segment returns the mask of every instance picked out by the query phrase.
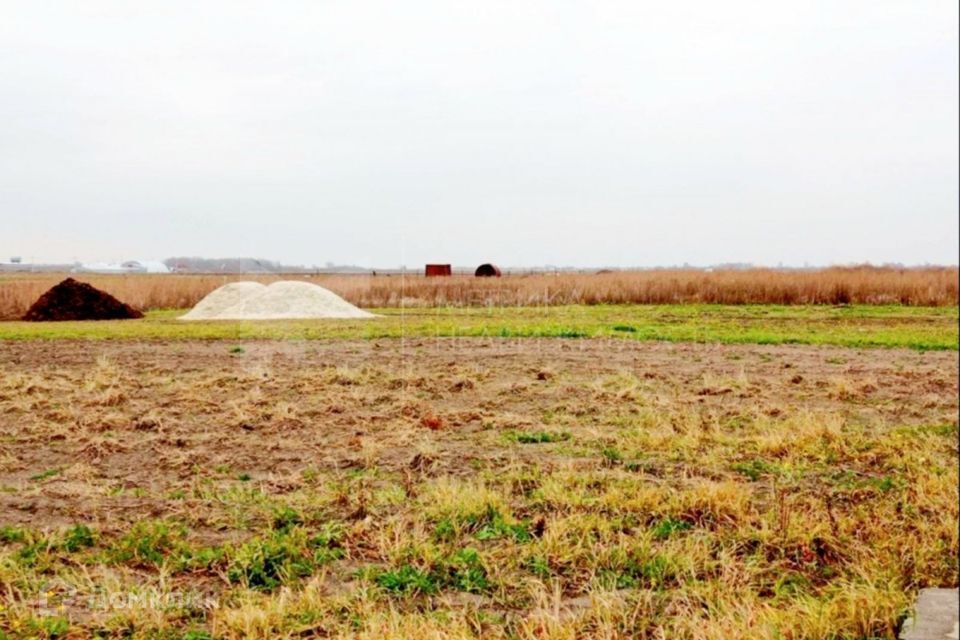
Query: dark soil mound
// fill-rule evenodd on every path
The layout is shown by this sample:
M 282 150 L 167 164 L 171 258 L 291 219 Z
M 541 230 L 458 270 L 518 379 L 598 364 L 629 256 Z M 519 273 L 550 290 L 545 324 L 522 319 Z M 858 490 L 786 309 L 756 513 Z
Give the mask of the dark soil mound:
M 143 313 L 86 283 L 78 282 L 71 278 L 67 278 L 47 291 L 34 303 L 22 318 L 27 321 L 107 320 L 114 319 L 128 319 L 143 318 Z

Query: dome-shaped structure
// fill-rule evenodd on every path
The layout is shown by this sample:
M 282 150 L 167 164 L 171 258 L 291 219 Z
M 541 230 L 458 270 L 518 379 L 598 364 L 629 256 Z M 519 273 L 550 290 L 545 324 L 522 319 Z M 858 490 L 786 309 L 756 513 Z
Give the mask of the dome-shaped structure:
M 477 277 L 501 277 L 501 270 L 495 265 L 489 263 L 485 263 L 476 268 L 475 275 Z

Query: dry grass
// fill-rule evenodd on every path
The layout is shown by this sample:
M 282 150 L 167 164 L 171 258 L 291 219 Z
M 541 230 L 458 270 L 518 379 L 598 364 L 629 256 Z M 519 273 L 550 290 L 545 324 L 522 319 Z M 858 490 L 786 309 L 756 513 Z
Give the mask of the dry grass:
M 758 269 L 743 271 L 662 270 L 589 274 L 546 274 L 506 276 L 502 278 L 480 279 L 467 276 L 450 277 L 338 275 L 298 276 L 325 286 L 361 307 L 506 306 L 524 305 L 713 303 L 720 304 L 900 304 L 920 306 L 956 305 L 958 301 L 958 270 L 955 266 L 908 269 L 858 267 L 795 272 Z M 141 309 L 190 308 L 207 293 L 227 282 L 239 280 L 275 281 L 283 277 L 235 275 L 107 275 L 83 274 L 78 277 Z M 48 288 L 63 278 L 66 274 L 0 274 L 0 318 L 17 318 Z
M 0 637 L 209 638 L 605 638 L 752 639 L 893 638 L 912 597 L 923 586 L 957 586 L 957 375 L 955 354 L 785 346 L 652 345 L 557 341 L 410 341 L 97 343 L 80 341 L 9 343 L 0 355 L 0 466 Z M 116 594 L 109 606 L 86 608 L 83 600 L 43 618 L 35 608 L 37 590 L 54 577 L 77 587 L 81 594 Z M 132 593 L 165 596 L 194 592 L 209 595 L 217 608 L 124 606 Z

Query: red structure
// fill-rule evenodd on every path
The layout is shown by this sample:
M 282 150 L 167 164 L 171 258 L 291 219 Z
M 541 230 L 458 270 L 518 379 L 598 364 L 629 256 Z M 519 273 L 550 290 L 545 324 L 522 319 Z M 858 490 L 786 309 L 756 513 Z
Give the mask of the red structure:
M 452 276 L 452 269 L 450 264 L 427 264 L 425 268 L 425 274 L 427 277 L 444 276 Z

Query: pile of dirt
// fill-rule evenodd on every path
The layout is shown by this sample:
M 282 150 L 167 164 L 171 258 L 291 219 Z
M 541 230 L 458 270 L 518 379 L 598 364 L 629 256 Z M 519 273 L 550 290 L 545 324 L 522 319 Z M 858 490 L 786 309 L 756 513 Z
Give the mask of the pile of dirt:
M 279 281 L 266 286 L 253 282 L 240 282 L 228 284 L 212 292 L 202 300 L 189 312 L 180 318 L 184 320 L 256 320 L 342 318 L 372 318 L 374 315 L 355 306 L 323 287 L 303 281 Z
M 67 278 L 44 293 L 30 308 L 22 318 L 26 321 L 55 321 L 131 319 L 142 318 L 143 314 L 139 311 L 108 294 L 86 283 Z

